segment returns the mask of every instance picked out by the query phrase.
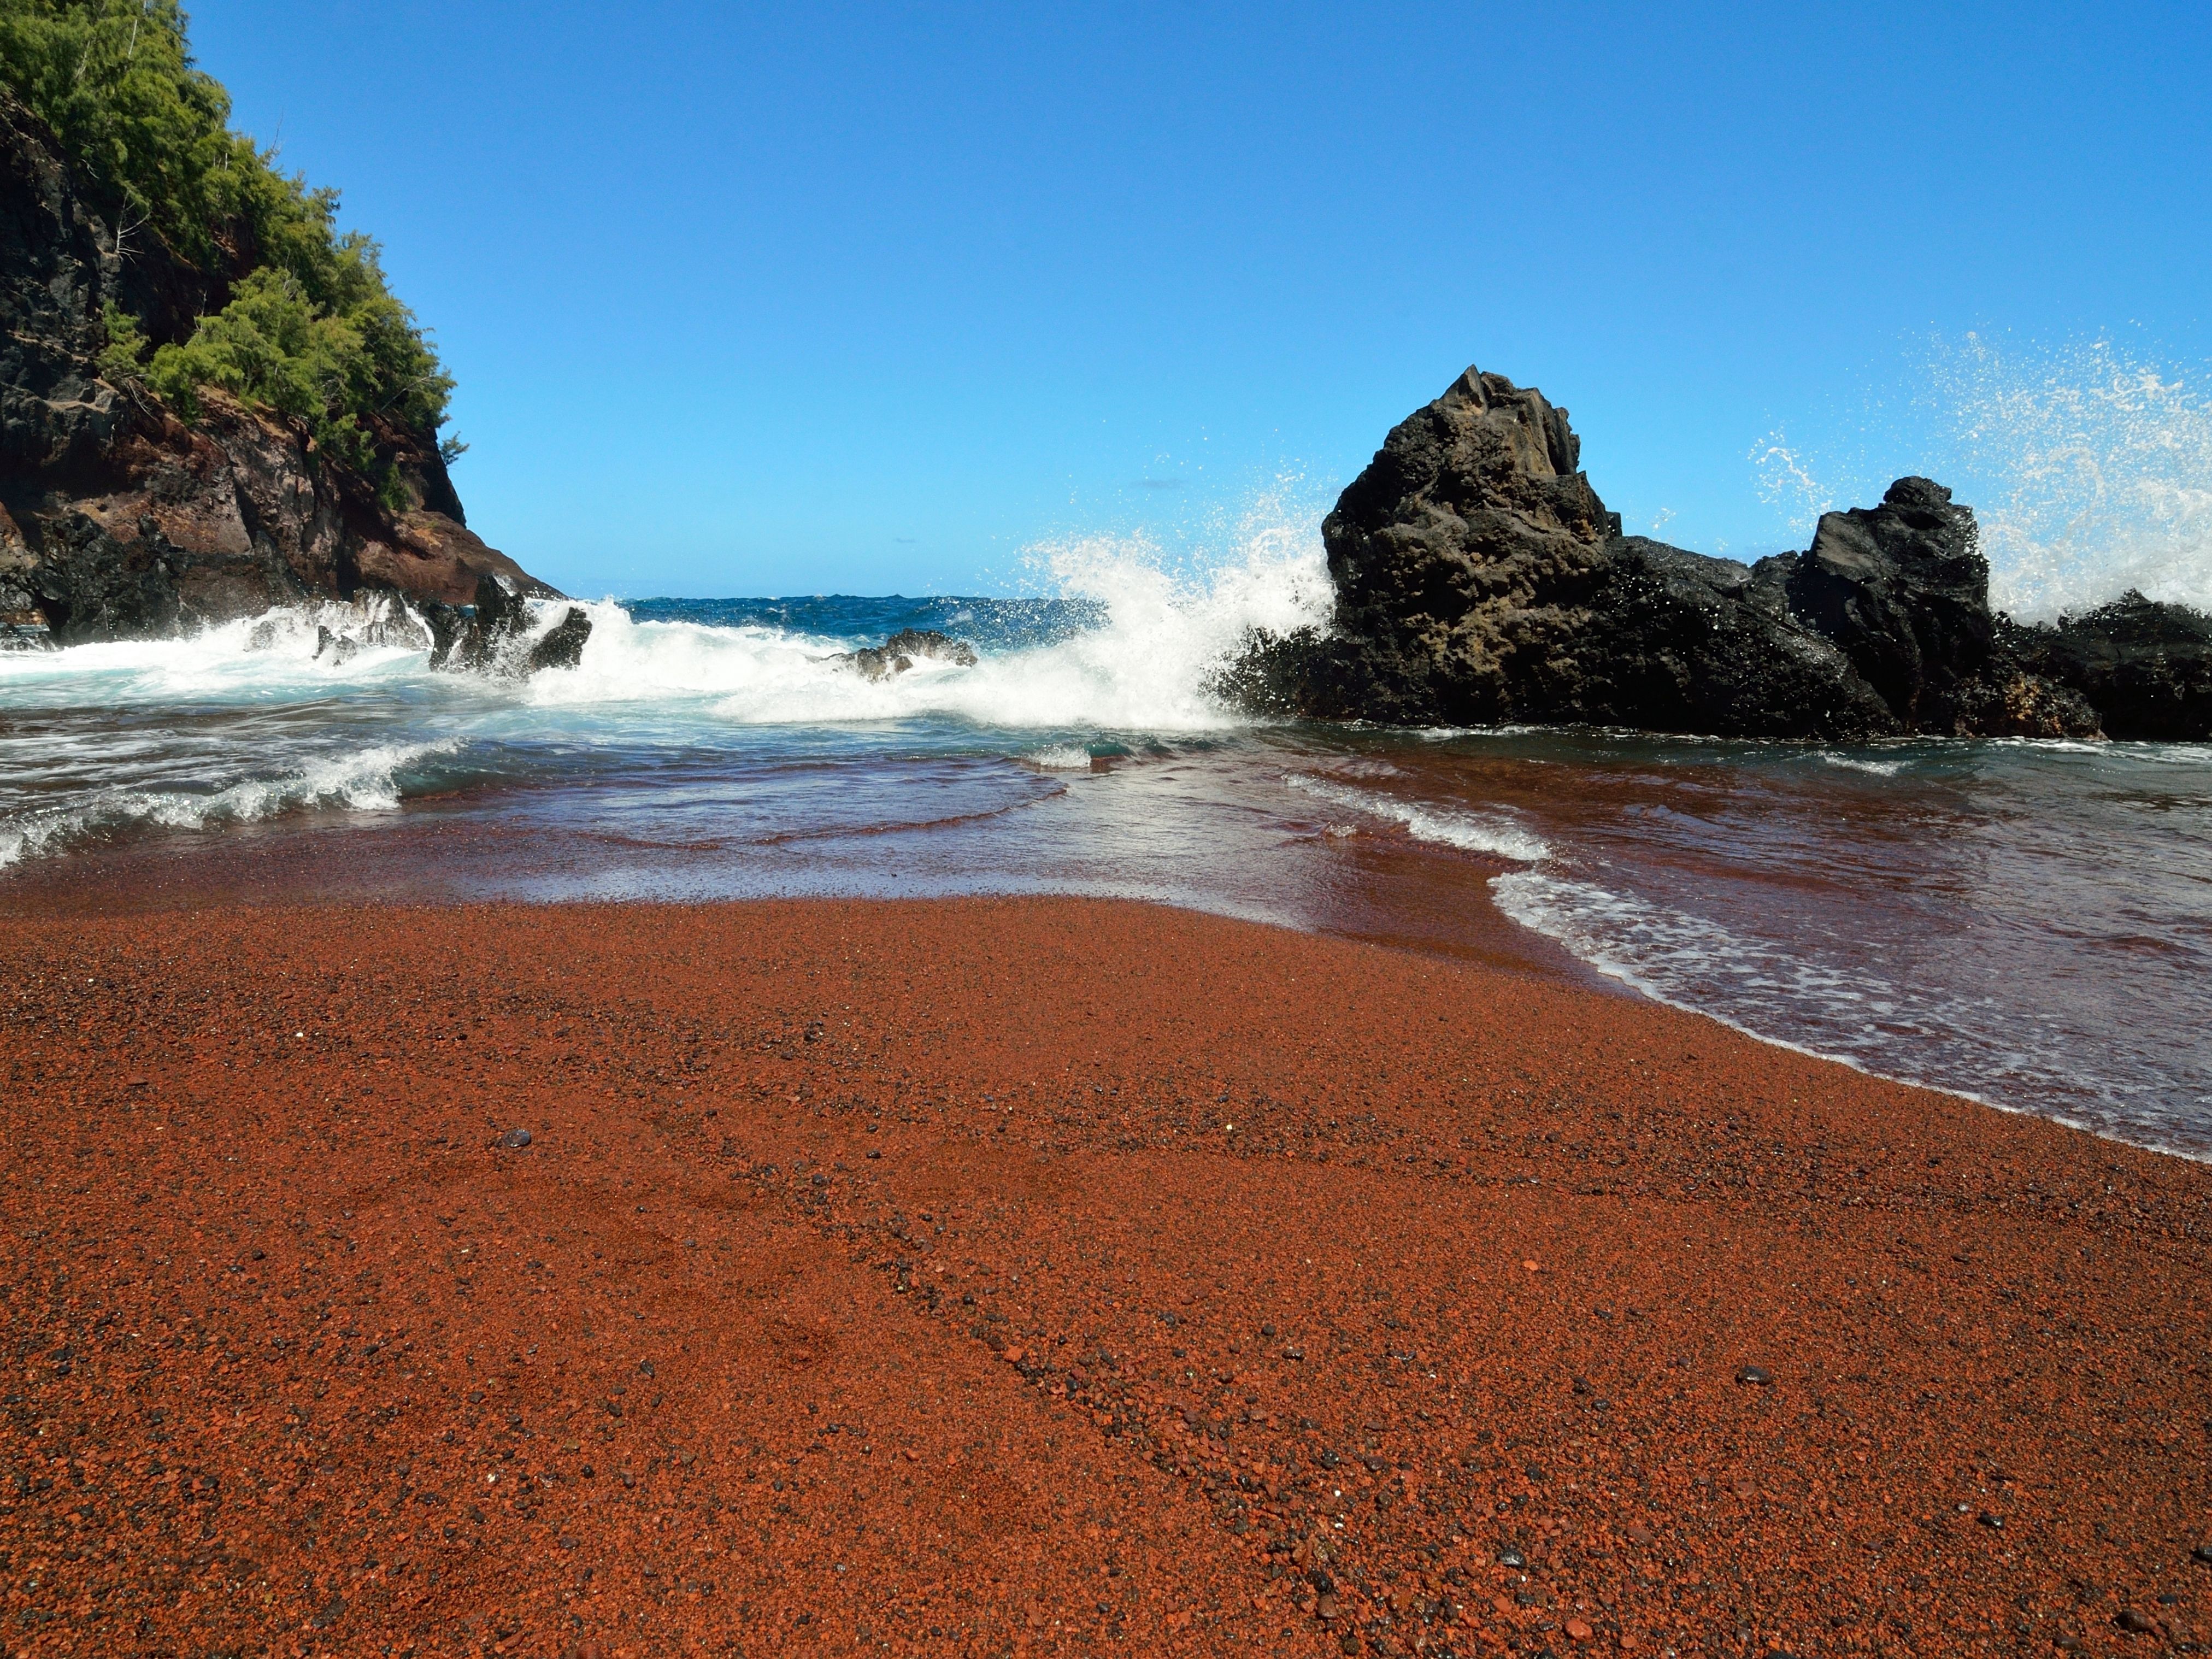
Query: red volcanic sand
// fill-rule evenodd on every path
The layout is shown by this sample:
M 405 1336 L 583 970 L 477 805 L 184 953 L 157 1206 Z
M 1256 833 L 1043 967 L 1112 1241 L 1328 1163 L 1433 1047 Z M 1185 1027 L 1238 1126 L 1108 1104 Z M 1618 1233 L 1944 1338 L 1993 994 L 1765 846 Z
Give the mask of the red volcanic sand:
M 241 913 L 15 923 L 0 949 L 0 1074 L 5 1091 L 0 1650 L 8 1654 L 1498 1653 L 2130 1651 L 2208 1639 L 2208 1350 L 2207 1170 L 1758 1045 L 1698 1018 L 1492 969 L 1133 904 L 1051 901 Z

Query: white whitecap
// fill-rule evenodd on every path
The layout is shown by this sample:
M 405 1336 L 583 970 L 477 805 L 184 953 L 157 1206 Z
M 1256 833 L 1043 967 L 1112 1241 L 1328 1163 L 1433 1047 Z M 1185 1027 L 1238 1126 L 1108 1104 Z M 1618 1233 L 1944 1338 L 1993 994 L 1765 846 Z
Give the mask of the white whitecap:
M 1304 774 L 1289 774 L 1283 779 L 1287 787 L 1323 800 L 1401 824 L 1414 839 L 1525 863 L 1538 863 L 1550 857 L 1548 846 L 1507 815 L 1412 801 Z
M 265 819 L 287 811 L 322 805 L 358 811 L 390 811 L 401 805 L 401 774 L 434 757 L 457 751 L 459 738 L 434 742 L 374 746 L 319 760 L 266 778 L 250 778 L 206 793 L 173 790 L 107 789 L 64 808 L 23 813 L 0 825 L 0 868 L 54 853 L 89 836 L 137 827 L 191 830 Z

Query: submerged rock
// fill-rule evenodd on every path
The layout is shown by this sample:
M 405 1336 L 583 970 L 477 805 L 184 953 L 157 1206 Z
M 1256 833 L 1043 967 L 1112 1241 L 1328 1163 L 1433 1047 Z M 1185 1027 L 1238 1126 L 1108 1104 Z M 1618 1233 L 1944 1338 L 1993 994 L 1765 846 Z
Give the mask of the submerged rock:
M 2208 735 L 2212 686 L 2206 620 L 2172 606 L 2094 617 L 2051 630 L 2020 629 L 1992 611 L 1973 514 L 1930 479 L 1899 478 L 1876 507 L 1825 514 L 1808 550 L 1744 565 L 1625 535 L 1584 475 L 1567 413 L 1530 388 L 1470 368 L 1439 399 L 1401 422 L 1324 520 L 1322 532 L 1338 597 L 1330 629 L 1254 638 L 1220 688 L 1249 705 L 1306 714 L 1410 724 L 1580 723 L 1711 735 L 1853 740 L 1902 734 L 2098 736 L 2106 708 L 2128 732 L 2162 721 L 2158 735 Z
M 849 666 L 869 680 L 881 680 L 910 671 L 916 658 L 947 661 L 961 666 L 974 666 L 979 659 L 972 646 L 933 629 L 908 629 L 891 635 L 881 647 L 865 647 L 855 652 L 839 653 L 830 659 Z

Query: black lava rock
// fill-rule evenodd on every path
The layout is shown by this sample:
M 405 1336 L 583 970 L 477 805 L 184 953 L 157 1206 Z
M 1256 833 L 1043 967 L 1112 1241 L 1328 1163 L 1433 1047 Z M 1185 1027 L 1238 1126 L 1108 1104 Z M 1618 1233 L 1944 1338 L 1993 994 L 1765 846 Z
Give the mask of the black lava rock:
M 526 1128 L 518 1127 L 511 1129 L 501 1135 L 497 1144 L 502 1150 L 526 1150 L 532 1143 L 532 1134 Z
M 2019 628 L 1992 611 L 1973 513 L 1933 480 L 1899 478 L 1878 507 L 1825 514 L 1808 550 L 1746 566 L 1626 535 L 1589 483 L 1566 413 L 1534 390 L 1470 368 L 1440 398 L 1402 421 L 1322 523 L 1336 600 L 1329 628 L 1279 636 L 1255 633 L 1216 688 L 1255 709 L 1403 724 L 1577 723 L 1727 736 L 1856 740 L 1895 734 L 2212 736 L 2212 619 L 2145 601 L 2045 630 Z
M 1747 1364 L 1738 1367 L 1734 1373 L 1735 1380 L 1739 1383 L 1760 1386 L 1771 1385 L 1773 1380 L 1771 1373 L 1760 1366 Z
M 1837 645 L 1888 706 L 1901 730 L 1946 729 L 1956 726 L 1962 687 L 1987 668 L 1995 647 L 1996 624 L 1987 600 L 1988 573 L 1972 510 L 1953 502 L 1949 489 L 1923 477 L 1905 477 L 1893 483 L 1879 507 L 1827 513 L 1820 518 L 1810 550 L 1793 564 L 1786 581 L 1791 609 Z
M 2106 733 L 2115 738 L 2202 740 L 2212 735 L 2212 616 L 2177 605 L 2157 603 L 2132 590 L 2112 604 L 2057 624 L 2008 628 L 2007 647 L 2033 672 L 2074 690 L 2098 709 Z
M 580 608 L 570 606 L 559 623 L 532 645 L 526 659 L 529 672 L 536 672 L 555 668 L 573 670 L 577 667 L 593 627 L 587 615 Z

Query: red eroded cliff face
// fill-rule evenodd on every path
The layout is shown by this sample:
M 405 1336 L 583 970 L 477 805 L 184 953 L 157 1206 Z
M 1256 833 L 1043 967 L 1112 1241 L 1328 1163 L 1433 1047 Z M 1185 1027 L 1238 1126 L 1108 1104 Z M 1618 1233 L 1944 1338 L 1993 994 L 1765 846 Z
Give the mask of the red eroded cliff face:
M 142 385 L 115 386 L 100 377 L 103 301 L 178 322 L 222 307 L 233 273 L 200 271 L 156 245 L 118 246 L 112 228 L 82 199 L 53 135 L 12 95 L 0 90 L 0 643 L 47 638 L 63 643 L 162 634 L 301 601 L 387 593 L 455 605 L 471 603 L 484 574 L 525 595 L 555 592 L 470 531 L 432 433 L 378 423 L 372 436 L 392 466 L 397 506 L 357 471 L 319 451 L 304 426 L 210 391 L 198 420 L 189 423 Z

